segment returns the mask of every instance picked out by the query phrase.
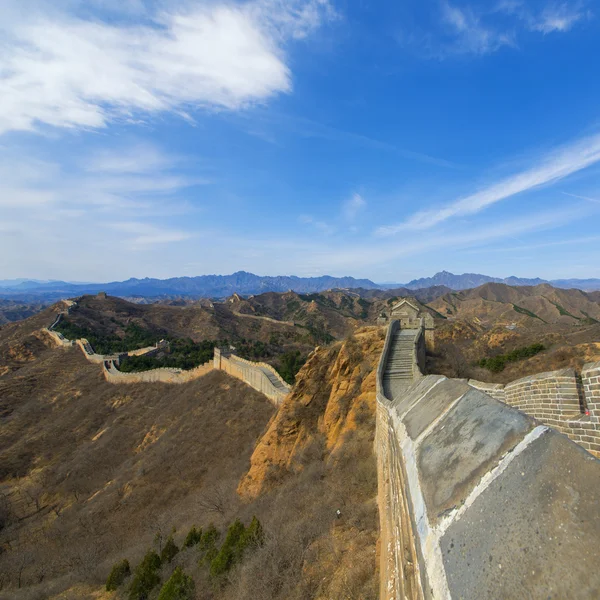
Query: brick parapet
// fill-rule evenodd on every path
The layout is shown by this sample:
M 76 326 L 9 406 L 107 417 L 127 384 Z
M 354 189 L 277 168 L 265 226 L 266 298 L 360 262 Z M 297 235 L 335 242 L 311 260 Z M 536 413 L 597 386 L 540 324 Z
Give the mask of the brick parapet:
M 600 457 L 600 363 L 591 363 L 584 367 L 580 378 L 573 369 L 565 369 L 537 374 L 522 378 L 505 385 L 469 380 L 469 385 L 532 416 L 547 425 L 566 435 L 594 455 Z
M 109 359 L 103 362 L 103 373 L 106 380 L 111 383 L 118 384 L 151 383 L 161 382 L 163 383 L 180 384 L 192 381 L 204 375 L 213 370 L 213 361 L 189 370 L 185 370 L 169 368 L 158 368 L 140 372 L 130 373 L 124 373 L 117 368 L 115 360 Z
M 226 356 L 220 349 L 215 349 L 213 364 L 214 368 L 222 370 L 230 375 L 243 381 L 258 391 L 264 394 L 275 406 L 279 406 L 290 391 L 290 386 L 286 383 L 272 366 L 261 362 L 253 362 L 234 355 Z M 279 383 L 275 386 L 265 371 L 267 371 Z

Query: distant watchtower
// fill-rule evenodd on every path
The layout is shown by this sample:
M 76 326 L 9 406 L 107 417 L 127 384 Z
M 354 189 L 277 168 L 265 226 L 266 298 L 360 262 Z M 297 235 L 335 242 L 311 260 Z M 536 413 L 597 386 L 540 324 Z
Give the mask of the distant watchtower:
M 106 292 L 102 291 L 97 293 L 97 299 L 104 300 L 108 297 L 107 296 Z
M 420 307 L 419 303 L 410 299 L 404 298 L 392 306 L 389 318 L 399 320 L 401 329 L 418 329 L 423 327 L 425 335 L 425 340 L 427 347 L 432 351 L 434 347 L 434 320 L 430 313 Z M 384 320 L 380 318 L 378 322 Z

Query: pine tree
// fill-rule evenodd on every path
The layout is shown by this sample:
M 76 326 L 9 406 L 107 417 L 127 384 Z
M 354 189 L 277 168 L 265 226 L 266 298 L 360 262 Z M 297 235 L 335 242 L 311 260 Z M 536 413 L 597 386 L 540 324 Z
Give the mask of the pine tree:
M 199 543 L 202 537 L 202 530 L 201 528 L 197 530 L 195 526 L 193 526 L 186 536 L 184 543 L 184 547 L 188 548 L 193 546 Z
M 155 551 L 152 550 L 147 553 L 142 561 L 136 569 L 129 591 L 129 600 L 147 600 L 152 589 L 160 583 L 160 578 L 158 571 L 161 565 L 161 559 Z
M 175 544 L 172 534 L 167 540 L 163 549 L 161 553 L 161 559 L 162 563 L 166 562 L 170 563 L 179 551 L 179 547 Z
M 170 578 L 164 585 L 159 593 L 158 600 L 193 600 L 195 593 L 195 585 L 191 576 L 186 575 L 180 567 L 177 567 Z
M 115 564 L 112 569 L 107 579 L 106 584 L 106 591 L 113 591 L 117 589 L 131 573 L 130 566 L 128 560 L 124 558 L 124 560 Z

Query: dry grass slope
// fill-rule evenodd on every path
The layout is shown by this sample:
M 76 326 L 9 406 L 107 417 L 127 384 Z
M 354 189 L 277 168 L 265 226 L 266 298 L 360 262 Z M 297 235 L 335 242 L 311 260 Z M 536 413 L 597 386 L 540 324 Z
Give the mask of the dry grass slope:
M 172 532 L 179 547 L 192 524 L 205 528 L 212 521 L 222 533 L 236 517 L 247 524 L 255 514 L 265 529 L 265 544 L 229 574 L 224 588 L 215 587 L 194 548 L 180 552 L 172 563 L 161 568 L 164 582 L 178 565 L 195 578 L 197 599 L 368 599 L 377 597 L 376 548 L 378 523 L 376 502 L 377 484 L 373 448 L 375 391 L 374 370 L 383 341 L 378 328 L 363 330 L 344 342 L 317 350 L 299 375 L 298 387 L 275 418 L 271 403 L 246 385 L 217 371 L 177 388 L 160 384 L 136 384 L 123 389 L 106 383 L 96 365 L 89 364 L 77 349 L 51 349 L 44 337 L 36 337 L 36 327 L 46 325 L 51 312 L 0 331 L 0 350 L 3 360 L 20 347 L 30 345 L 28 356 L 19 356 L 0 380 L 0 598 L 22 599 L 127 597 L 123 590 L 107 597 L 101 587 L 113 563 L 125 557 L 135 566 L 149 547 Z

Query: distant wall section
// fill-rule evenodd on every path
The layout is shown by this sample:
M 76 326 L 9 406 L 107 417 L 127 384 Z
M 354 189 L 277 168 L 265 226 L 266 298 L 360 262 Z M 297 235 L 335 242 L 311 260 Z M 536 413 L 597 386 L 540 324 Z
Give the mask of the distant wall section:
M 205 375 L 214 369 L 212 361 L 189 370 L 184 370 L 168 368 L 161 368 L 133 373 L 125 373 L 120 371 L 117 366 L 117 361 L 111 359 L 103 361 L 103 373 L 106 380 L 111 383 L 118 384 L 153 383 L 158 382 L 174 384 L 183 384 L 194 380 Z

